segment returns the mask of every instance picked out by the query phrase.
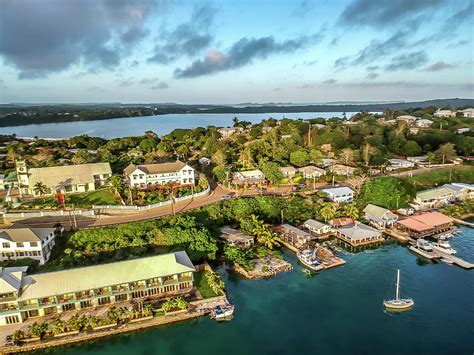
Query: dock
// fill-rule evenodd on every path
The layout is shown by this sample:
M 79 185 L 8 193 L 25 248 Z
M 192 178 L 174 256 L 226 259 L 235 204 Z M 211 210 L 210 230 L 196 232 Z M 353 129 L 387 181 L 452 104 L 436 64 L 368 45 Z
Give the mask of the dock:
M 436 252 L 439 256 L 443 258 L 451 261 L 452 263 L 457 265 L 465 269 L 470 269 L 474 268 L 474 264 L 464 260 L 460 258 L 450 254 L 437 250 Z

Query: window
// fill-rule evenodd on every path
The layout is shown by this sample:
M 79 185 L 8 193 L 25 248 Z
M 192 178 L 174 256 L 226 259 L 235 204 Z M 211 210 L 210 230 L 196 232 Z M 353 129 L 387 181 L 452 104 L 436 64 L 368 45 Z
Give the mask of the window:
M 80 304 L 81 309 L 85 308 L 92 307 L 92 302 L 89 300 L 85 300 L 87 301 L 81 301 Z
M 16 246 L 19 248 L 23 248 L 24 246 L 24 244 L 22 243 L 16 243 Z
M 7 316 L 6 318 L 5 316 L 6 324 L 12 324 L 19 323 L 19 317 L 17 316 Z
M 37 247 L 38 246 L 38 242 L 30 242 L 30 246 L 33 247 Z
M 126 294 L 123 294 L 115 296 L 115 300 L 116 302 L 125 301 L 127 300 L 127 296 Z
M 2 243 L 2 247 L 5 248 L 10 248 L 10 244 L 8 243 Z
M 101 305 L 103 305 L 111 303 L 110 297 L 102 297 L 104 298 L 99 298 L 98 300 L 98 304 Z

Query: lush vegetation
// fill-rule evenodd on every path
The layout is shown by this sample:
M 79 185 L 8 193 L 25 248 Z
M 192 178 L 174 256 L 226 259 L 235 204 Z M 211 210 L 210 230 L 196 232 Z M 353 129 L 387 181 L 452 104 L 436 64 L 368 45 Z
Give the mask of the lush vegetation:
M 421 190 L 430 188 L 444 184 L 454 182 L 461 182 L 465 183 L 474 184 L 474 168 L 472 169 L 457 169 L 437 171 L 430 172 L 406 178 L 406 181 L 417 190 Z
M 65 195 L 65 205 L 69 207 L 85 208 L 89 208 L 95 205 L 114 205 L 118 204 L 117 199 L 110 189 L 101 189 L 99 190 L 74 194 L 69 194 Z M 46 196 L 31 200 L 22 204 L 19 208 L 38 209 L 43 209 L 58 208 L 56 196 Z

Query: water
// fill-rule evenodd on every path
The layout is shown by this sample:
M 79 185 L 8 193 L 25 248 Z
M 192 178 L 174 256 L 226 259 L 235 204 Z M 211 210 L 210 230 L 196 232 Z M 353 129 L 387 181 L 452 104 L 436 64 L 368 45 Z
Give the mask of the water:
M 163 355 L 194 354 L 218 355 L 269 354 L 473 354 L 474 347 L 474 272 L 441 263 L 434 264 L 421 261 L 404 247 L 393 244 L 373 250 L 356 254 L 345 254 L 346 266 L 326 271 L 312 277 L 306 276 L 298 265 L 294 256 L 289 253 L 284 254 L 295 266 L 293 271 L 279 275 L 269 280 L 251 281 L 242 279 L 228 270 L 221 270 L 232 302 L 237 306 L 232 322 L 218 323 L 205 318 L 88 343 L 50 352 L 72 355 L 139 354 L 159 354 Z M 382 300 L 394 296 L 395 271 L 397 267 L 401 269 L 401 296 L 414 298 L 416 304 L 413 310 L 400 314 L 390 314 L 383 311 Z M 461 233 L 451 240 L 460 257 L 474 262 L 474 230 L 461 226 Z
M 302 113 L 270 113 L 248 114 L 171 114 L 155 116 L 129 117 L 105 120 L 39 124 L 21 126 L 5 127 L 0 127 L 0 133 L 5 135 L 14 133 L 20 137 L 28 137 L 65 138 L 84 134 L 106 138 L 113 138 L 131 136 L 140 136 L 146 131 L 150 130 L 160 135 L 168 134 L 173 130 L 177 128 L 186 128 L 205 127 L 211 125 L 224 127 L 233 125 L 232 118 L 237 117 L 242 121 L 249 121 L 253 123 L 259 123 L 263 119 L 271 118 L 280 119 L 285 117 L 294 119 L 301 118 L 306 119 L 318 117 L 328 118 L 335 117 L 343 117 L 343 112 L 304 112 Z M 349 112 L 345 114 L 349 118 L 356 112 Z

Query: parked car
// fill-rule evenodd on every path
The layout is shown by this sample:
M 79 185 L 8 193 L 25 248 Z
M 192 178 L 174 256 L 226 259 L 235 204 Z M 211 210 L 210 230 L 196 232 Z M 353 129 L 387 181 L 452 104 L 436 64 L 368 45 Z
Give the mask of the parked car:
M 228 200 L 233 198 L 233 196 L 228 194 L 226 195 L 224 195 L 219 199 L 224 200 Z

